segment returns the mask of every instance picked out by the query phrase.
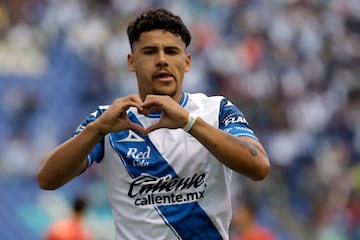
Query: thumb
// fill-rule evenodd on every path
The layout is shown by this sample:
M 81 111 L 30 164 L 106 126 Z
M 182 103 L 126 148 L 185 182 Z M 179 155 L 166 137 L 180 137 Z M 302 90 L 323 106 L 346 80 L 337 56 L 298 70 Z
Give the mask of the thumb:
M 160 123 L 161 122 L 157 122 L 157 123 L 150 125 L 144 130 L 144 134 L 146 135 L 153 131 L 162 127 Z
M 129 125 L 129 129 L 133 130 L 144 135 L 148 134 L 146 132 L 145 134 L 145 129 L 141 126 L 135 123 L 132 123 L 132 121 Z

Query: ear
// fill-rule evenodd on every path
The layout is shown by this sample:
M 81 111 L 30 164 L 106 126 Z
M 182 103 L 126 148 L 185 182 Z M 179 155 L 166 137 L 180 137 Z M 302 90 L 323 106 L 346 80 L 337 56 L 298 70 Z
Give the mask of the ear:
M 185 60 L 185 72 L 188 72 L 191 68 L 192 64 L 191 63 L 191 55 L 190 53 L 186 53 Z
M 135 72 L 135 63 L 133 54 L 128 54 L 127 58 L 128 68 L 129 71 Z

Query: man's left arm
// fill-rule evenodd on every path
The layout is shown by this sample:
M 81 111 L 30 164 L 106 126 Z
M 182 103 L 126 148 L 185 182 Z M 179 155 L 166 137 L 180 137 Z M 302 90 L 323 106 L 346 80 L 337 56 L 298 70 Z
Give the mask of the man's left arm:
M 199 117 L 198 117 L 189 132 L 194 137 L 216 157 L 220 161 L 225 165 L 237 172 L 254 180 L 261 180 L 265 178 L 269 171 L 270 165 L 268 157 L 261 143 L 257 140 L 248 136 L 235 136 L 221 130 L 212 126 Z
M 219 121 L 219 128 L 212 126 L 200 117 L 194 118 L 189 112 L 168 96 L 148 95 L 142 105 L 144 115 L 148 115 L 152 108 L 160 109 L 162 113 L 159 121 L 144 130 L 145 134 L 160 128 L 167 128 L 171 129 L 182 128 L 194 137 L 217 158 L 220 162 L 237 172 L 254 180 L 261 180 L 268 174 L 270 166 L 269 160 L 263 147 L 257 139 L 255 135 L 247 126 L 246 120 L 243 117 L 241 111 L 225 99 L 221 103 Z

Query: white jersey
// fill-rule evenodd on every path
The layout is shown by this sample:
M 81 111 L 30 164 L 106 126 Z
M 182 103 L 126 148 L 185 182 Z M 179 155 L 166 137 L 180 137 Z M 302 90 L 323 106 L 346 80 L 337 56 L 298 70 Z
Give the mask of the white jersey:
M 192 136 L 181 129 L 158 129 L 145 136 L 130 130 L 108 134 L 93 150 L 88 157 L 88 166 L 94 162 L 100 163 L 104 177 L 116 227 L 116 239 L 167 239 L 229 239 L 229 226 L 231 218 L 230 180 L 232 171 L 215 158 L 209 151 Z M 208 97 L 203 94 L 194 94 L 184 93 L 180 105 L 190 112 L 194 113 L 213 126 L 234 135 L 256 137 L 250 129 L 241 111 L 222 96 Z M 129 108 L 128 115 L 132 121 L 141 125 L 145 128 L 159 120 L 160 113 L 151 113 L 148 117 L 138 114 L 136 108 Z M 90 122 L 94 120 L 107 109 L 107 105 L 101 107 L 84 120 L 75 133 L 79 132 Z

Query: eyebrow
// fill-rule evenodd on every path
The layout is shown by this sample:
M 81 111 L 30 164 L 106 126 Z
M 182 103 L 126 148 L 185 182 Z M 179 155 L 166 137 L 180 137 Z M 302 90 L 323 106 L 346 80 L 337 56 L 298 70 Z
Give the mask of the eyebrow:
M 159 47 L 150 45 L 146 46 L 141 47 L 140 51 L 149 50 L 159 49 Z M 181 50 L 181 48 L 177 46 L 172 46 L 172 45 L 170 46 L 165 46 L 164 49 L 167 50 L 173 50 L 171 49 L 177 50 Z

